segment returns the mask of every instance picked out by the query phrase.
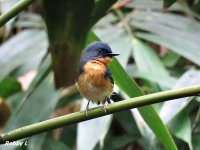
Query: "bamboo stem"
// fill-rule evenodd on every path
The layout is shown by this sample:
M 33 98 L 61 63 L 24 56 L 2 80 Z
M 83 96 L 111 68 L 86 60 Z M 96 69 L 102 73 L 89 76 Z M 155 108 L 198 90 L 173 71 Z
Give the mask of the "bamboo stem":
M 85 113 L 85 111 L 76 112 L 74 113 L 48 120 L 37 123 L 23 127 L 14 130 L 0 135 L 0 144 L 2 144 L 6 142 L 7 141 L 13 141 L 21 139 L 40 133 L 50 130 L 65 126 L 66 125 L 73 124 L 81 122 L 95 118 L 107 115 L 124 110 L 133 108 L 140 107 L 147 105 L 166 101 L 184 97 L 193 96 L 200 94 L 200 85 L 195 85 L 197 86 L 192 86 L 184 88 L 165 91 L 147 95 L 129 99 L 118 102 L 113 103 L 108 105 L 107 108 L 107 112 L 105 115 L 104 108 L 100 107 L 93 108 L 88 111 L 88 115 L 86 118 Z

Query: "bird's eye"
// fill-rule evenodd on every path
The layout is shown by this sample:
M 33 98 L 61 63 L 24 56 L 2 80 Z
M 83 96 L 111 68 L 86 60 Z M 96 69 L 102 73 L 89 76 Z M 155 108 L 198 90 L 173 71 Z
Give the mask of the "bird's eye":
M 100 51 L 98 52 L 103 53 L 103 50 L 101 49 L 98 50 Z

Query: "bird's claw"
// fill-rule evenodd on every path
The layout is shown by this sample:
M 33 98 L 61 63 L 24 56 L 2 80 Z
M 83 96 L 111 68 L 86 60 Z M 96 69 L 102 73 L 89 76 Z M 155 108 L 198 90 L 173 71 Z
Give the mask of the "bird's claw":
M 88 117 L 88 108 L 86 108 L 85 111 L 85 116 Z
M 85 116 L 88 117 L 88 113 L 89 105 L 90 101 L 88 101 L 85 111 Z
M 111 103 L 110 98 L 109 97 L 105 97 L 107 98 L 102 102 L 102 106 L 104 110 L 105 114 L 106 114 L 106 113 L 108 109 L 107 110 L 107 105 Z
M 107 105 L 109 104 L 106 103 L 105 102 L 102 106 L 104 110 L 104 111 L 106 115 L 107 109 Z

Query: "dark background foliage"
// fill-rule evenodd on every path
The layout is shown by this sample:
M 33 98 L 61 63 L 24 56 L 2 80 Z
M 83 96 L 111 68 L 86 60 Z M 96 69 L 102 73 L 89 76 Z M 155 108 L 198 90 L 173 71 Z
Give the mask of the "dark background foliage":
M 199 47 L 200 39 L 200 0 L 122 0 L 117 2 L 113 0 L 75 0 L 56 0 L 46 0 L 42 1 L 38 0 L 0 28 L 0 124 L 0 132 L 5 132 L 44 120 L 78 111 L 85 108 L 87 101 L 82 99 L 74 85 L 76 79 L 80 55 L 83 48 L 89 43 L 96 40 L 100 40 L 109 44 L 115 52 L 120 53 L 118 60 L 120 64 L 115 60 L 109 65 L 117 85 L 115 89 L 125 98 L 138 96 L 170 89 L 175 89 L 200 83 L 200 51 Z M 0 146 L 0 149 L 35 149 L 81 149 L 85 150 L 94 149 L 165 149 L 167 144 L 173 146 L 170 142 L 170 136 L 165 133 L 164 124 L 169 128 L 170 133 L 179 149 L 200 149 L 200 110 L 198 97 L 191 97 L 140 108 L 121 112 L 108 116 L 77 124 L 68 126 L 27 138 L 28 146 Z M 11 8 L 18 0 L 0 0 L 2 14 Z M 138 87 L 132 79 L 136 80 Z M 162 120 L 159 120 L 158 113 Z

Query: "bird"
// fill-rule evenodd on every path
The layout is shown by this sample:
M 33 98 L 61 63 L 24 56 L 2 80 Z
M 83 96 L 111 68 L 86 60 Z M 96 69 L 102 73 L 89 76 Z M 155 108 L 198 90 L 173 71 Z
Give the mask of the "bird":
M 118 56 L 120 54 L 114 53 L 113 54 L 111 47 L 107 44 L 103 42 L 97 41 L 90 43 L 83 51 L 81 55 L 80 62 L 79 73 L 76 85 L 81 95 L 81 96 L 85 97 L 88 101 L 85 111 L 86 117 L 89 107 L 89 105 L 90 101 L 95 102 L 100 105 L 101 103 L 106 113 L 106 102 L 111 104 L 110 97 L 113 93 L 114 81 L 111 72 L 108 67 L 109 62 L 111 61 L 114 56 Z

